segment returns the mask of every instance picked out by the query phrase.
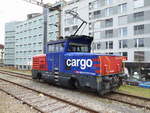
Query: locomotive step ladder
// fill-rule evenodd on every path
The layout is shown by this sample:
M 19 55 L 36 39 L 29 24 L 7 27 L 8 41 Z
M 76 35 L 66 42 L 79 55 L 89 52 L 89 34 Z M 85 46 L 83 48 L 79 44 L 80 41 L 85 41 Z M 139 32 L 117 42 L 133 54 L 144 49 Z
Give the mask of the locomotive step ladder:
M 54 70 L 54 80 L 56 84 L 56 85 L 60 85 L 59 80 L 59 69 L 55 67 Z

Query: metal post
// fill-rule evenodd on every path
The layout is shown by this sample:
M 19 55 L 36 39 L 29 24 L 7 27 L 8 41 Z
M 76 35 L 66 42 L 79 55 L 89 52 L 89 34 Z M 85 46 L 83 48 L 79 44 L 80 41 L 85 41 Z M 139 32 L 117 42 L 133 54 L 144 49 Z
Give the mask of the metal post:
M 45 54 L 46 53 L 47 45 L 47 22 L 48 8 L 47 7 L 43 7 L 43 11 L 44 21 L 44 27 L 43 31 L 44 29 L 43 34 L 44 32 L 43 37 L 44 35 L 43 40 L 43 53 Z

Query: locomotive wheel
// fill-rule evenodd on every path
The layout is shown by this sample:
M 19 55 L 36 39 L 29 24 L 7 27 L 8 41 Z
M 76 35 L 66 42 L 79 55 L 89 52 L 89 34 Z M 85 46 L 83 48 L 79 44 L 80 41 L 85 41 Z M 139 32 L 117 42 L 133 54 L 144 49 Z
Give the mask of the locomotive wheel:
M 101 97 L 102 95 L 103 97 L 105 93 L 103 92 L 99 92 L 101 91 L 97 92 L 97 95 Z
M 74 82 L 75 89 L 76 87 L 78 89 L 80 86 L 79 82 L 80 81 L 76 80 Z

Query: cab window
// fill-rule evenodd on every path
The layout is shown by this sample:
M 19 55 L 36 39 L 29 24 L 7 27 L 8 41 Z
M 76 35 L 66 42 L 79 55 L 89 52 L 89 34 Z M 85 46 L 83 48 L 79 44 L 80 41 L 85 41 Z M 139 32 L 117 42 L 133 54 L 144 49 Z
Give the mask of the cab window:
M 69 43 L 68 52 L 89 52 L 89 49 L 87 44 L 83 44 L 73 43 Z
M 64 43 L 59 43 L 57 44 L 49 44 L 48 47 L 48 52 L 63 52 L 64 50 Z

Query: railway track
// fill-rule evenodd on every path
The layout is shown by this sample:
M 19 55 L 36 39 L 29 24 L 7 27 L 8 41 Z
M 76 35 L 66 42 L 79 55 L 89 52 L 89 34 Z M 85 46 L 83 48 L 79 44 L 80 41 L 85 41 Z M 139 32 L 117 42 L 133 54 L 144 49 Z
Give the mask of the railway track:
M 146 98 L 133 95 L 131 95 L 119 92 L 114 92 L 111 94 L 109 94 L 102 97 L 100 98 L 104 98 L 106 99 L 115 101 L 123 103 L 134 106 L 141 108 L 144 108 L 150 110 L 150 98 Z M 9 75 L 21 78 L 26 79 L 26 77 L 27 75 L 26 75 L 22 77 L 20 77 L 24 74 L 18 75 L 16 74 L 18 73 L 14 73 L 12 74 L 11 72 L 7 71 L 8 72 L 4 74 L 9 74 Z M 30 75 L 30 78 L 28 75 L 29 79 L 30 80 L 32 79 Z M 0 72 L 1 74 L 1 69 Z
M 144 108 L 150 110 L 150 98 L 148 98 L 137 96 L 124 93 L 120 92 L 113 92 L 113 94 L 111 94 L 104 96 L 104 98 L 115 101 L 127 104 L 141 108 Z
M 0 70 L 0 73 L 5 74 L 9 74 L 7 75 L 14 76 L 20 78 L 27 79 L 28 80 L 32 80 L 32 79 L 31 75 L 24 74 L 15 72 L 8 71 L 2 70 Z
M 30 106 L 42 113 L 51 113 L 56 112 L 56 113 L 60 112 L 67 113 L 100 113 L 100 112 L 95 110 L 81 105 L 76 103 L 71 102 L 61 98 L 53 96 L 43 92 L 33 89 L 17 83 L 4 79 L 0 78 L 0 90 L 3 91 L 8 94 L 11 95 L 17 99 Z

